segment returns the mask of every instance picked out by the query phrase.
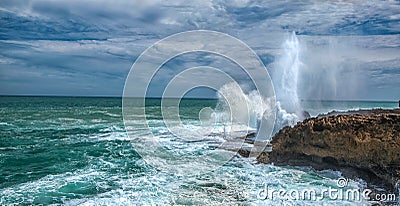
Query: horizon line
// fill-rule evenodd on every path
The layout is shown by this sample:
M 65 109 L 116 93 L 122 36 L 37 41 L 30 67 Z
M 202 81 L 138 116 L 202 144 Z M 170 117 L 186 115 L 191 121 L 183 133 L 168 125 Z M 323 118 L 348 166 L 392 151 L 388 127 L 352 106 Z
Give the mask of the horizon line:
M 0 94 L 0 97 L 44 97 L 75 98 L 123 98 L 122 96 L 112 95 L 47 95 L 27 94 Z M 337 100 L 329 99 L 320 99 L 322 100 L 314 99 L 300 99 L 300 101 L 325 102 L 341 102 L 345 101 L 350 102 L 379 102 L 396 103 L 400 100 L 388 100 L 366 99 L 335 99 Z M 213 100 L 218 100 L 218 98 L 208 97 L 184 97 L 181 99 L 194 99 Z M 162 99 L 162 97 L 156 96 L 152 96 L 148 97 L 145 97 L 145 99 Z M 165 97 L 163 98 L 170 99 L 176 99 L 181 97 Z M 129 98 L 143 98 L 141 97 L 126 97 Z

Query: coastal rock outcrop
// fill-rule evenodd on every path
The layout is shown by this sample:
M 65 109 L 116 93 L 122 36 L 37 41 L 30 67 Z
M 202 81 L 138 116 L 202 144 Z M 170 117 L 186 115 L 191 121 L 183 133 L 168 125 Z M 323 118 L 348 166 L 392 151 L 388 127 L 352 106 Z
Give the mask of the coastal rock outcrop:
M 388 188 L 396 188 L 400 183 L 400 109 L 388 110 L 381 110 L 364 110 L 348 112 L 333 112 L 326 115 L 307 119 L 299 123 L 293 127 L 288 126 L 282 129 L 272 139 L 273 151 L 269 153 L 263 153 L 258 158 L 258 162 L 271 163 L 278 165 L 311 166 L 318 170 L 325 169 L 341 170 L 344 175 L 350 177 L 359 177 L 371 184 Z

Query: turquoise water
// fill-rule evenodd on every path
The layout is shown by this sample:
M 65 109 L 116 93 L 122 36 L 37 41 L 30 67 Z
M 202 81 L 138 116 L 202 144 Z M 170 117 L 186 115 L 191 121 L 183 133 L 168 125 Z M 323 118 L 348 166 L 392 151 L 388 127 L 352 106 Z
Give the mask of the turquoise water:
M 236 157 L 216 171 L 207 174 L 187 177 L 158 170 L 144 162 L 133 146 L 125 131 L 121 111 L 121 98 L 40 97 L 0 97 L 0 204 L 45 204 L 90 205 L 119 204 L 124 205 L 141 204 L 145 205 L 160 204 L 245 204 L 253 205 L 266 204 L 282 204 L 282 200 L 260 200 L 256 195 L 266 182 L 276 189 L 312 189 L 320 190 L 328 186 L 336 187 L 336 180 L 341 177 L 339 173 L 331 171 L 316 172 L 309 168 L 278 167 L 273 165 L 255 164 L 255 160 Z M 397 107 L 397 103 L 373 102 L 303 102 L 305 109 L 313 115 L 336 108 L 342 110 L 358 108 L 384 107 L 389 108 Z M 217 100 L 183 100 L 180 111 L 183 121 L 192 122 L 198 121 L 198 111 L 204 107 L 215 107 Z M 159 128 L 162 122 L 158 99 L 151 99 L 146 102 L 149 120 Z M 320 204 L 358 205 L 360 202 L 332 200 L 323 200 Z M 349 187 L 362 189 L 364 182 L 351 180 Z M 315 205 L 315 201 L 296 201 L 291 203 L 305 205 Z M 156 134 L 172 141 L 174 136 L 164 133 Z M 135 128 L 138 135 L 145 128 Z
M 301 104 L 304 109 L 304 110 L 309 112 L 311 116 L 316 116 L 316 115 L 329 112 L 333 110 L 340 111 L 355 110 L 362 109 L 381 108 L 385 109 L 398 108 L 398 102 L 382 101 L 384 102 L 374 101 L 302 101 Z

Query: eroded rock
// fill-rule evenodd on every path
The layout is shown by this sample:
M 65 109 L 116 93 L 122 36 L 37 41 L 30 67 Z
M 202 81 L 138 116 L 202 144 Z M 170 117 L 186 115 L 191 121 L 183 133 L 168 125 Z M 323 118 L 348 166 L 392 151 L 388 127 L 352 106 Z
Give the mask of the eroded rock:
M 307 119 L 299 123 L 293 127 L 286 127 L 280 130 L 273 138 L 273 152 L 260 155 L 258 161 L 266 163 L 272 162 L 276 165 L 311 166 L 318 170 L 323 169 L 327 169 L 340 170 L 345 176 L 352 177 L 359 177 L 372 184 L 392 189 L 399 185 L 400 181 L 400 109 L 393 110 L 369 110 L 353 111 L 346 113 L 331 113 L 327 115 Z

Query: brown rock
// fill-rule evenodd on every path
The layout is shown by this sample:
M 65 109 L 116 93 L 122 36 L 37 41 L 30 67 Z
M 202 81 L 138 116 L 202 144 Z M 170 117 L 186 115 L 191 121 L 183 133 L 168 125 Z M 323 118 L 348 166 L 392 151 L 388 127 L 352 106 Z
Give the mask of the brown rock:
M 276 165 L 312 166 L 316 169 L 329 169 L 340 170 L 345 176 L 352 177 L 359 177 L 372 184 L 392 189 L 398 186 L 400 182 L 400 109 L 393 110 L 360 110 L 361 112 L 354 111 L 346 113 L 334 113 L 304 120 L 293 127 L 286 127 L 280 130 L 273 138 L 273 152 L 263 154 L 257 159 L 261 162 L 268 163 L 272 162 Z

